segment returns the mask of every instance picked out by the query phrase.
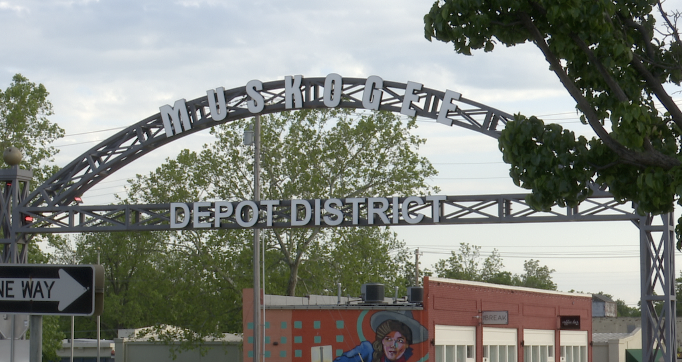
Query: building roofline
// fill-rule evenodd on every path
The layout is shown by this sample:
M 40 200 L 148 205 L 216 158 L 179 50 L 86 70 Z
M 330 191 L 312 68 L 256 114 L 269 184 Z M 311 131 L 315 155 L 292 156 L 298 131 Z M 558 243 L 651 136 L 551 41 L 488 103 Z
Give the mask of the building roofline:
M 592 298 L 592 294 L 576 293 L 572 293 L 548 290 L 525 287 L 504 285 L 481 282 L 435 277 L 427 277 L 428 281 L 452 284 L 461 284 L 473 286 L 520 291 L 535 293 L 576 297 Z

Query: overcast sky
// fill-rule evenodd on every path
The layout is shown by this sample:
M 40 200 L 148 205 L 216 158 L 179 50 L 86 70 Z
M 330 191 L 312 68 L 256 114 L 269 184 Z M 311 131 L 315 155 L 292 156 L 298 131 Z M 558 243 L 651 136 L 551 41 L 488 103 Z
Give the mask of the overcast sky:
M 408 0 L 340 1 L 156 1 L 140 0 L 90 1 L 0 0 L 0 88 L 5 89 L 16 72 L 48 88 L 55 113 L 51 119 L 65 129 L 68 136 L 55 143 L 62 150 L 57 160 L 60 167 L 114 133 L 157 112 L 161 106 L 181 98 L 192 99 L 205 95 L 207 89 L 240 87 L 253 78 L 263 81 L 282 80 L 286 75 L 323 76 L 333 72 L 348 78 L 374 75 L 396 82 L 416 81 L 437 90 L 452 89 L 465 97 L 510 113 L 534 114 L 589 135 L 577 120 L 574 104 L 535 48 L 530 45 L 509 48 L 499 47 L 492 53 L 477 52 L 469 57 L 456 54 L 451 45 L 424 40 L 422 18 L 433 2 Z M 640 297 L 638 231 L 630 222 L 594 223 L 404 227 L 395 228 L 411 249 L 420 248 L 424 268 L 457 249 L 460 241 L 481 246 L 484 257 L 497 247 L 507 270 L 521 274 L 524 259 L 536 259 L 556 270 L 553 276 L 561 291 L 607 292 L 635 306 Z M 430 158 L 441 174 L 429 182 L 442 188 L 442 194 L 457 195 L 516 193 L 525 191 L 514 187 L 494 139 L 471 132 L 422 120 L 418 133 L 429 140 L 420 153 Z M 114 193 L 122 191 L 126 179 L 137 173 L 146 174 L 182 147 L 195 147 L 213 139 L 205 132 L 178 140 L 116 173 L 82 196 L 90 205 L 112 202 Z

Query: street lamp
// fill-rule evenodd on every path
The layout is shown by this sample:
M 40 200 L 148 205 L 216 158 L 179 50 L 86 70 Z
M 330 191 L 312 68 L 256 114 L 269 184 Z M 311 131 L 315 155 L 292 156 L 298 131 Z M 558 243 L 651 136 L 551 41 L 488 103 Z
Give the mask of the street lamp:
M 259 267 L 260 263 L 260 229 L 254 228 L 253 265 L 253 296 L 254 300 L 253 305 L 253 350 L 254 362 L 261 361 L 260 351 L 261 343 L 261 324 L 260 315 L 261 311 L 260 294 L 260 271 Z M 249 126 L 244 132 L 243 141 L 245 145 L 254 145 L 254 202 L 258 203 L 260 200 L 260 115 L 256 115 L 253 126 Z M 258 210 L 253 211 L 257 214 L 253 216 L 258 217 Z

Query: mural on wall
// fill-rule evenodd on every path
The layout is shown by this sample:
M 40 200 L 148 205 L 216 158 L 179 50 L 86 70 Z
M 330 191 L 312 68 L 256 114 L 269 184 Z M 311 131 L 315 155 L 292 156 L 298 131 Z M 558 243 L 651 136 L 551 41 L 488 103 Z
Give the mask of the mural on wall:
M 268 309 L 263 326 L 265 331 L 264 346 L 264 356 L 268 362 L 429 362 L 429 334 L 427 328 L 427 312 L 420 308 L 388 307 L 382 308 L 372 307 L 365 309 L 343 306 L 333 308 L 298 308 Z M 248 321 L 252 318 L 251 311 L 244 307 L 244 354 L 242 359 L 246 362 L 253 361 L 253 323 Z M 247 300 L 245 306 L 249 305 Z
M 333 362 L 407 362 L 415 354 L 412 346 L 428 340 L 428 330 L 419 322 L 413 318 L 411 310 L 405 311 L 381 311 L 374 313 L 368 321 L 375 334 L 373 341 L 365 340 L 356 347 L 337 357 Z M 359 318 L 365 317 L 363 312 Z M 357 323 L 363 323 L 360 318 Z

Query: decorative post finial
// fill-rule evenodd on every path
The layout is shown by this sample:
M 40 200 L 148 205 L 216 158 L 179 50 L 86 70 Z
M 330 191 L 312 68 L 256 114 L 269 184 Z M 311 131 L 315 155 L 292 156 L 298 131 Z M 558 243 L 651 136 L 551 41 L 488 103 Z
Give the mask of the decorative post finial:
M 4 151 L 3 154 L 3 158 L 4 162 L 8 164 L 10 166 L 14 166 L 18 165 L 21 161 L 23 157 L 21 150 L 16 147 L 12 146 L 8 146 Z

